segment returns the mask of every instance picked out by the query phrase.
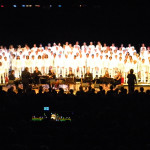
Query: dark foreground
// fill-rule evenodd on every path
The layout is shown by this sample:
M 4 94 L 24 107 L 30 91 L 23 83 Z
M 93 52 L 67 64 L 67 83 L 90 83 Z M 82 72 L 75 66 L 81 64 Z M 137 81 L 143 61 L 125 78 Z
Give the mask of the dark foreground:
M 110 91 L 106 96 L 103 91 L 96 94 L 91 90 L 86 93 L 79 91 L 76 96 L 72 94 L 64 94 L 63 89 L 57 94 L 54 90 L 47 93 L 42 93 L 36 94 L 31 89 L 27 93 L 23 94 L 21 90 L 16 94 L 10 90 L 7 93 L 1 90 L 0 91 L 0 131 L 1 142 L 0 147 L 1 149 L 20 150 L 54 150 L 67 149 L 65 150 L 74 149 L 72 150 L 81 149 L 101 150 L 110 149 L 122 150 L 139 149 L 150 149 L 150 137 L 149 133 L 150 131 L 149 127 L 150 123 L 150 93 L 148 89 L 146 93 L 136 91 L 132 94 L 126 94 L 126 90 L 122 89 L 122 91 Z M 71 122 L 57 122 L 50 120 L 46 120 L 39 122 L 35 122 L 31 121 L 32 115 L 41 111 L 44 106 L 49 106 L 51 112 L 70 112 L 73 114 Z

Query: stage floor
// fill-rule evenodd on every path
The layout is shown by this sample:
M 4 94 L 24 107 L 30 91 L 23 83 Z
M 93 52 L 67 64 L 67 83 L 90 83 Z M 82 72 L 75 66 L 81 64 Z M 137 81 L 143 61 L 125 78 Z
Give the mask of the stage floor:
M 102 86 L 103 88 L 106 92 L 110 89 L 110 85 L 108 84 L 107 86 L 103 84 L 92 84 L 93 85 L 91 85 L 93 89 L 94 87 L 96 94 L 99 90 L 99 86 Z M 140 87 L 143 87 L 144 88 L 144 92 L 147 92 L 145 91 L 150 90 L 150 84 L 145 84 L 139 83 L 141 84 L 136 84 L 135 86 L 135 90 L 136 90 L 140 91 Z M 45 92 L 46 91 L 47 93 L 48 89 L 48 86 L 45 84 L 40 84 L 35 88 L 32 89 L 35 90 L 36 93 L 38 93 L 40 85 L 41 86 L 42 86 Z M 70 89 L 73 89 L 74 90 L 74 94 L 78 91 L 81 84 L 82 83 L 77 83 L 74 85 L 70 85 Z M 119 89 L 120 89 L 121 86 L 124 86 L 125 90 L 126 88 L 128 92 L 128 84 L 123 84 L 115 87 Z M 69 91 L 68 87 L 65 86 L 67 85 L 62 85 L 62 86 L 64 89 L 65 93 L 68 93 Z M 3 90 L 6 91 L 10 88 L 10 86 L 2 85 L 3 86 Z M 89 89 L 85 87 L 88 85 L 84 86 L 83 84 L 83 90 L 86 91 Z M 14 87 L 14 90 L 17 94 L 17 91 L 15 87 L 16 86 L 12 86 Z M 20 86 L 21 90 L 23 87 L 21 84 Z M 56 91 L 59 91 L 59 89 L 56 89 Z

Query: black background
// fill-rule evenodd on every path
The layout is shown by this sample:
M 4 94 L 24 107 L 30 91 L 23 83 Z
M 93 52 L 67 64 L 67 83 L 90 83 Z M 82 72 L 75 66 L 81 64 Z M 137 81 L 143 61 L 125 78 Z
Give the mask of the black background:
M 122 42 L 126 46 L 130 43 L 135 46 L 138 51 L 141 44 L 144 43 L 149 47 L 149 42 L 150 24 L 149 22 L 150 14 L 148 6 L 146 2 L 132 0 L 132 4 L 130 1 L 123 1 L 119 2 L 111 1 L 90 1 L 92 0 L 84 1 L 69 1 L 65 0 L 61 2 L 63 8 L 58 8 L 57 5 L 61 3 L 58 1 L 43 1 L 36 4 L 41 4 L 41 8 L 16 8 L 6 7 L 0 9 L 0 45 L 4 45 L 8 46 L 10 44 L 18 45 L 19 44 L 24 45 L 26 42 L 30 47 L 34 43 L 46 45 L 48 43 L 59 42 L 63 43 L 67 41 L 71 42 L 73 45 L 77 40 L 81 45 L 83 41 L 88 42 L 92 41 L 94 42 L 101 41 L 103 45 L 104 41 L 108 45 L 115 43 L 118 47 Z M 14 3 L 7 3 L 5 2 L 5 6 L 10 6 Z M 49 4 L 53 4 L 53 8 L 49 8 Z M 80 3 L 85 7 L 80 7 Z

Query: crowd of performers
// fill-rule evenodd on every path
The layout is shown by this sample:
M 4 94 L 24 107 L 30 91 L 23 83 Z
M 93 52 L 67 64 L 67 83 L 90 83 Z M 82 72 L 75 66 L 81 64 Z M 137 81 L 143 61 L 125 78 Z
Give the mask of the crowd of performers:
M 102 77 L 106 74 L 106 70 L 109 74 L 109 77 L 114 78 L 120 72 L 126 84 L 127 80 L 127 76 L 130 69 L 133 69 L 136 76 L 138 82 L 150 83 L 150 47 L 146 48 L 144 44 L 142 44 L 138 54 L 135 47 L 130 44 L 126 47 L 123 46 L 123 43 L 120 47 L 116 47 L 113 43 L 110 47 L 104 43 L 103 46 L 99 41 L 95 46 L 92 41 L 88 44 L 84 43 L 80 46 L 78 41 L 73 45 L 67 42 L 63 45 L 54 43 L 52 45 L 50 44 L 44 47 L 43 47 L 41 43 L 38 47 L 35 43 L 31 48 L 26 44 L 24 48 L 19 45 L 16 49 L 11 44 L 8 50 L 6 47 L 0 46 L 0 84 L 5 82 L 5 78 L 9 76 L 9 71 L 14 69 L 15 77 L 20 78 L 23 70 L 27 67 L 29 68 L 29 72 L 32 73 L 35 71 L 35 67 L 39 67 L 38 68 L 42 75 L 47 75 L 51 69 L 55 72 L 57 78 L 61 76 L 65 78 L 69 73 L 69 70 L 71 70 L 75 76 L 81 78 L 87 73 L 87 69 L 92 75 L 93 79 L 96 77 Z

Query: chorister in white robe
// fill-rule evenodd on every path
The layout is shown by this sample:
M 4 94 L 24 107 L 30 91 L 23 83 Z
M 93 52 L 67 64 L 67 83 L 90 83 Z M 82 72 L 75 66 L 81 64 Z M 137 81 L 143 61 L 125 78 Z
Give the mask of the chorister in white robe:
M 4 57 L 3 65 L 4 69 L 5 77 L 7 76 L 8 78 L 9 75 L 10 63 L 8 59 L 6 58 L 8 57 Z
M 5 72 L 4 67 L 2 62 L 0 62 L 0 84 L 4 83 L 3 84 L 5 83 L 5 79 L 4 74 Z
M 79 71 L 78 72 L 78 76 L 81 77 L 85 74 L 85 65 L 86 67 L 85 61 L 85 57 L 84 57 L 81 55 L 79 56 L 77 62 L 78 60 Z
M 145 62 L 145 59 L 142 59 L 141 66 L 141 82 L 146 82 L 146 79 L 148 70 L 148 66 Z

